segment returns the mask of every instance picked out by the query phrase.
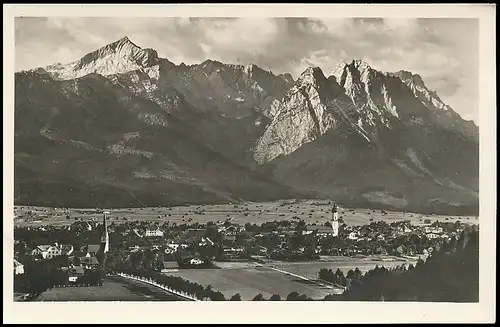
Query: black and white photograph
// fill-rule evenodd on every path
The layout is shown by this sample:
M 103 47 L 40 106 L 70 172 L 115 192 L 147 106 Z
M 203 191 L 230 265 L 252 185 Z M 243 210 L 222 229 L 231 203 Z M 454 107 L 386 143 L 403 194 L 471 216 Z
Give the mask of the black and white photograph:
M 19 311 L 31 303 L 118 303 L 163 302 L 160 312 L 181 301 L 189 316 L 188 302 L 248 302 L 245 315 L 259 314 L 250 302 L 330 302 L 329 312 L 341 304 L 390 303 L 480 304 L 480 267 L 494 273 L 495 245 L 482 251 L 491 263 L 480 265 L 480 241 L 495 234 L 496 187 L 487 189 L 490 209 L 483 209 L 484 151 L 496 157 L 495 140 L 483 143 L 496 111 L 494 104 L 480 100 L 485 88 L 492 95 L 497 86 L 481 82 L 481 30 L 480 17 L 409 17 L 349 15 L 328 17 L 303 15 L 299 9 L 287 17 L 275 10 L 276 16 L 245 16 L 245 10 L 204 14 L 203 7 L 174 17 L 165 4 L 164 14 L 115 16 L 110 10 L 100 15 L 53 15 L 20 15 L 12 17 L 13 63 L 7 78 L 12 80 L 12 105 L 3 107 L 12 117 L 11 151 L 10 166 L 12 197 L 4 198 L 4 218 L 13 222 L 4 234 L 4 256 L 9 255 L 11 292 L 7 295 Z M 493 16 L 495 6 L 483 5 L 484 12 Z M 488 82 L 494 81 L 495 72 L 486 70 Z M 485 184 L 495 184 L 496 178 L 491 175 Z

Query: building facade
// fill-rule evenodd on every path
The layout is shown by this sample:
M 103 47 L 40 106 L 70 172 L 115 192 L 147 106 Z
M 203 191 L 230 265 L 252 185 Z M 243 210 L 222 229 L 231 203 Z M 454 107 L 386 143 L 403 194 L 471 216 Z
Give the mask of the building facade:
M 58 256 L 63 255 L 71 255 L 74 249 L 72 245 L 61 245 L 57 243 L 52 244 L 54 245 L 39 245 L 34 249 L 32 250 L 31 255 L 39 259 L 51 259 Z
M 164 232 L 159 229 L 155 229 L 157 230 L 146 230 L 145 235 L 147 237 L 162 237 L 164 236 Z

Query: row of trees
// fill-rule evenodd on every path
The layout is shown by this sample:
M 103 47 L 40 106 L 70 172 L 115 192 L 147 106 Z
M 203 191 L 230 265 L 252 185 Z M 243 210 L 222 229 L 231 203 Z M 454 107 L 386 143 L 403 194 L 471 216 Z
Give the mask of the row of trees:
M 242 301 L 241 296 L 238 292 L 228 299 L 219 291 L 213 290 L 212 286 L 208 285 L 205 287 L 197 283 L 175 276 L 164 275 L 148 271 L 129 269 L 131 270 L 123 271 L 124 273 L 146 278 L 150 278 L 161 284 L 169 287 L 178 291 L 187 293 L 199 299 L 209 299 L 212 301 Z M 286 301 L 310 301 L 312 299 L 303 294 L 302 295 L 296 292 L 292 292 L 286 297 Z M 274 294 L 267 301 L 280 301 L 283 300 L 279 294 Z M 266 301 L 266 300 L 262 294 L 257 294 L 251 301 Z
M 121 271 L 125 273 L 146 278 L 150 278 L 163 285 L 165 285 L 175 290 L 189 294 L 199 299 L 207 298 L 213 301 L 224 301 L 226 300 L 224 296 L 221 292 L 215 291 L 212 288 L 210 284 L 205 287 L 197 283 L 187 280 L 180 277 L 159 274 L 155 272 L 151 271 L 140 270 L 134 269 L 129 269 Z
M 357 268 L 354 270 L 350 269 L 345 277 L 344 274 L 339 268 L 335 272 L 331 269 L 321 268 L 318 274 L 319 279 L 335 284 L 340 285 L 346 287 L 354 280 L 360 279 L 363 275 L 361 271 Z
M 296 292 L 292 292 L 284 299 L 287 301 L 311 301 L 313 300 L 304 294 L 300 295 L 300 294 Z M 282 297 L 278 294 L 274 294 L 267 300 L 265 299 L 263 295 L 259 293 L 251 300 L 254 301 L 282 301 Z M 234 294 L 229 300 L 230 301 L 241 301 L 241 295 L 238 293 Z

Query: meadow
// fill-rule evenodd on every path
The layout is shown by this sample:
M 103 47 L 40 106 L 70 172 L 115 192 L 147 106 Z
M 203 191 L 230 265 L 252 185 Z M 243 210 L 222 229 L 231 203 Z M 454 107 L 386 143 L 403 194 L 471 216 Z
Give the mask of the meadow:
M 318 278 L 318 273 L 321 268 L 331 269 L 335 272 L 338 268 L 346 274 L 349 270 L 359 268 L 363 273 L 372 269 L 377 265 L 389 268 L 404 264 L 416 263 L 416 259 L 408 260 L 386 256 L 369 256 L 356 258 L 338 257 L 323 257 L 322 261 L 308 262 L 283 262 L 270 260 L 263 264 L 248 262 L 214 262 L 220 269 L 189 270 L 185 269 L 167 274 L 177 276 L 199 283 L 204 286 L 211 285 L 214 289 L 222 292 L 227 299 L 236 293 L 240 293 L 242 300 L 251 300 L 259 293 L 268 298 L 274 294 L 279 294 L 283 300 L 289 294 L 294 291 L 300 294 L 305 294 L 312 299 L 321 299 L 330 294 L 339 293 L 340 289 L 325 285 L 321 286 L 315 283 Z
M 288 294 L 295 291 L 300 294 L 305 294 L 311 298 L 316 299 L 321 299 L 335 291 L 325 286 L 321 286 L 268 268 L 255 266 L 251 268 L 225 269 L 181 270 L 177 272 L 172 272 L 167 274 L 174 276 L 178 276 L 200 284 L 204 286 L 211 285 L 213 289 L 222 292 L 227 299 L 231 298 L 234 294 L 239 293 L 243 301 L 251 300 L 260 292 L 267 300 L 274 294 L 279 294 L 283 300 Z
M 110 209 L 109 219 L 116 223 L 125 222 L 124 218 L 128 220 L 156 221 L 161 223 L 168 222 L 179 224 L 196 222 L 204 224 L 210 222 L 221 222 L 229 219 L 234 223 L 243 225 L 247 223 L 258 224 L 271 221 L 294 220 L 303 220 L 309 224 L 323 224 L 331 219 L 331 205 L 313 200 L 306 200 L 302 201 L 282 201 L 257 203 L 253 202 L 248 202 L 241 204 L 197 205 L 170 207 L 126 208 Z M 447 221 L 451 222 L 460 221 L 465 223 L 476 224 L 480 223 L 478 217 L 472 216 L 456 216 L 430 215 L 415 213 L 377 210 L 373 209 L 345 208 L 340 207 L 339 217 L 348 225 L 363 225 L 375 221 L 382 221 L 391 222 L 403 220 L 408 220 L 415 225 L 424 225 L 428 219 L 432 221 Z M 19 226 L 68 225 L 77 220 L 102 220 L 102 214 L 95 209 L 53 208 L 22 206 L 16 206 L 14 210 L 14 223 Z
M 50 302 L 79 301 L 184 301 L 184 299 L 151 285 L 117 276 L 108 276 L 104 278 L 103 286 L 79 287 L 52 288 L 41 294 L 37 301 Z

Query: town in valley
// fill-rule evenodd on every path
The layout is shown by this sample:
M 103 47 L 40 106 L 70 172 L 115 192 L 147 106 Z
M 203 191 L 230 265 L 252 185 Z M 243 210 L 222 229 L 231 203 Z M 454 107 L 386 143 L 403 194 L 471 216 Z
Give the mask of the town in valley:
M 285 200 L 272 203 L 232 203 L 223 205 L 117 209 L 113 210 L 57 208 L 18 206 L 15 212 L 15 244 L 14 277 L 17 300 L 78 301 L 78 295 L 72 299 L 70 294 L 86 288 L 106 289 L 107 284 L 125 283 L 131 289 L 142 286 L 131 276 L 156 280 L 182 293 L 161 298 L 169 300 L 263 300 L 267 299 L 296 300 L 320 300 L 341 296 L 356 280 L 375 268 L 412 270 L 445 244 L 456 244 L 460 237 L 478 229 L 477 216 L 442 216 L 388 211 L 377 209 L 356 209 L 340 207 L 332 201 L 304 200 Z M 150 284 L 141 292 L 156 292 Z M 184 283 L 196 283 L 200 289 L 190 288 Z M 83 300 L 92 300 L 92 295 L 85 294 Z M 131 294 L 131 299 L 141 298 Z

